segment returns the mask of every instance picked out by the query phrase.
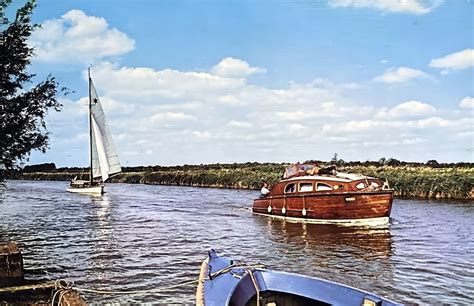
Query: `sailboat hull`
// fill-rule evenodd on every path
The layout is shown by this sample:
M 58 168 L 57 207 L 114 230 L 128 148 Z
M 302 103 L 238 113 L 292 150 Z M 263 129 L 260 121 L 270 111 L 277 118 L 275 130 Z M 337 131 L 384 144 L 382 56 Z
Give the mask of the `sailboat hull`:
M 92 187 L 81 187 L 83 188 L 72 187 L 66 188 L 66 191 L 73 193 L 90 194 L 97 194 L 99 195 L 104 193 L 104 186 L 96 186 Z
M 69 192 L 85 194 L 95 194 L 99 195 L 104 193 L 104 184 L 100 182 L 93 182 L 92 185 L 89 181 L 79 180 L 72 180 L 69 187 L 65 189 Z

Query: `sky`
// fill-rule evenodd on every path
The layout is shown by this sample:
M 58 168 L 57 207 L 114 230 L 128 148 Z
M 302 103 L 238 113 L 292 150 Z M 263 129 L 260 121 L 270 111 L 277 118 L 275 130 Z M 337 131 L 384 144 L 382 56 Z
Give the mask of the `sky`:
M 28 164 L 54 162 L 58 166 L 88 166 L 87 68 L 91 65 L 91 75 L 107 117 L 122 165 L 168 165 L 249 162 L 294 162 L 312 159 L 330 160 L 335 153 L 344 160 L 377 160 L 383 157 L 409 161 L 474 162 L 474 2 L 467 0 L 389 0 L 195 1 L 39 0 L 32 19 L 43 26 L 33 34 L 29 42 L 36 52 L 30 68 L 39 81 L 50 73 L 75 93 L 61 98 L 63 112 L 49 112 L 47 122 L 51 138 L 48 153 L 33 152 Z

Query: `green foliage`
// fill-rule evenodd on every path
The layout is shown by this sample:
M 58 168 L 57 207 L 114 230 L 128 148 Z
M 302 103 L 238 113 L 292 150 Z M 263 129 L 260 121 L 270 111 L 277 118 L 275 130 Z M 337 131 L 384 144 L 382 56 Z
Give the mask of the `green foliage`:
M 53 163 L 44 163 L 42 164 L 32 165 L 28 165 L 23 168 L 23 172 L 54 172 L 56 169 L 56 165 Z
M 402 166 L 398 167 L 386 166 L 379 167 L 373 166 L 366 167 L 362 166 L 350 166 L 339 169 L 340 171 L 364 174 L 365 175 L 387 179 L 391 186 L 395 191 L 395 195 L 404 197 L 441 198 L 464 199 L 469 199 L 473 197 L 474 177 L 474 168 L 456 168 L 458 167 L 446 168 L 418 167 Z
M 260 189 L 262 180 L 266 181 L 271 185 L 279 181 L 287 164 L 257 163 L 239 164 L 190 165 L 167 167 L 158 166 L 154 167 L 141 167 L 125 168 L 123 173 L 110 179 L 113 182 L 170 185 L 206 187 L 232 188 L 247 189 Z M 474 167 L 456 167 L 434 168 L 427 166 L 414 167 L 410 166 L 402 166 L 396 167 L 370 162 L 371 164 L 364 164 L 359 162 L 358 164 L 338 168 L 338 171 L 343 172 L 357 173 L 388 180 L 390 185 L 395 191 L 395 196 L 406 197 L 439 198 L 456 199 L 472 199 L 474 195 L 473 191 L 474 181 Z M 55 172 L 43 173 L 23 173 L 22 179 L 68 180 L 75 176 L 86 178 L 87 171 L 79 168 L 71 168 L 67 170 L 59 168 Z
M 0 27 L 0 145 L 0 162 L 7 170 L 12 168 L 17 162 L 28 157 L 32 150 L 38 150 L 45 152 L 48 146 L 49 136 L 47 131 L 45 118 L 49 109 L 59 111 L 61 106 L 57 99 L 58 92 L 66 92 L 66 88 L 58 89 L 59 85 L 53 76 L 49 76 L 43 81 L 35 85 L 30 84 L 35 75 L 27 73 L 27 69 L 31 62 L 34 51 L 27 43 L 29 37 L 37 26 L 31 23 L 31 15 L 35 6 L 35 1 L 27 1 L 25 5 L 18 10 L 15 19 L 11 21 L 5 18 Z M 11 1 L 2 1 L 2 9 L 7 8 Z

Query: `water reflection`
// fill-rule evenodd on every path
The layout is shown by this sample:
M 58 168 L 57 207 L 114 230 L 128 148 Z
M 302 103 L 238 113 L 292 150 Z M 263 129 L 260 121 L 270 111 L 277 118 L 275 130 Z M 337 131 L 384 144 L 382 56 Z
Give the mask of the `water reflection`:
M 346 227 L 333 225 L 323 224 L 295 223 L 277 219 L 262 217 L 258 216 L 256 220 L 262 226 L 262 230 L 267 231 L 272 239 L 277 242 L 298 245 L 303 245 L 309 248 L 317 250 L 342 249 L 352 252 L 353 256 L 360 257 L 367 259 L 380 258 L 389 258 L 392 254 L 392 237 L 389 226 L 376 228 L 352 227 Z
M 6 187 L 5 183 L 4 183 L 0 181 L 0 204 L 4 201 L 6 194 Z
M 324 278 L 370 291 L 407 304 L 470 304 L 474 281 L 471 259 L 474 249 L 472 220 L 474 211 L 472 205 L 439 202 L 407 201 L 395 200 L 392 214 L 396 221 L 386 228 L 375 229 L 292 223 L 254 215 L 239 208 L 250 204 L 256 192 L 234 190 L 119 184 L 107 185 L 109 193 L 97 198 L 65 192 L 66 182 L 8 181 L 7 195 L 0 204 L 0 239 L 18 241 L 24 252 L 25 264 L 35 279 L 72 279 L 79 287 L 114 290 L 142 290 L 179 282 L 197 277 L 200 263 L 209 248 L 214 248 L 235 259 L 247 259 L 268 264 L 269 268 Z M 196 287 L 190 286 L 151 294 L 141 294 L 128 297 L 87 295 L 90 303 L 132 303 L 132 299 L 142 302 L 193 304 Z
M 99 283 L 109 283 L 116 269 L 112 268 L 118 266 L 119 261 L 123 256 L 120 251 L 119 243 L 117 242 L 114 231 L 114 222 L 115 220 L 114 213 L 116 205 L 113 199 L 107 195 L 91 196 L 90 201 L 87 205 L 88 214 L 87 221 L 88 230 L 90 231 L 91 251 L 89 255 L 89 260 L 87 264 L 86 275 L 94 279 Z
M 393 289 L 386 285 L 394 283 L 394 264 L 391 259 L 393 255 L 392 238 L 389 227 L 379 228 L 347 227 L 338 226 L 287 222 L 283 220 L 256 216 L 255 219 L 263 234 L 267 234 L 268 238 L 276 244 L 275 249 L 284 250 L 283 255 L 287 262 L 291 262 L 293 272 L 310 275 L 335 281 L 390 297 Z

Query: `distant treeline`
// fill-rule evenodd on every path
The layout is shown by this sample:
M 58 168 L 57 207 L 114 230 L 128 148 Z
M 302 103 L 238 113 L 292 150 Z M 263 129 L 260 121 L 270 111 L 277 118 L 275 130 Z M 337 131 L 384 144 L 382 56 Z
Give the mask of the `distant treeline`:
M 396 196 L 403 197 L 437 198 L 452 199 L 474 199 L 474 163 L 443 164 L 432 161 L 425 163 L 402 162 L 393 159 L 385 160 L 380 161 L 354 162 L 333 161 L 329 163 L 321 161 L 306 161 L 317 163 L 322 166 L 336 164 L 338 171 L 362 174 L 387 179 L 394 190 Z M 262 179 L 272 184 L 281 179 L 283 171 L 288 164 L 284 163 L 247 163 L 167 166 L 158 166 L 124 167 L 122 173 L 107 180 L 110 182 L 189 186 L 249 189 L 260 189 Z M 89 172 L 87 168 L 56 168 L 52 163 L 39 165 L 27 166 L 22 170 L 10 174 L 10 178 L 34 180 L 69 180 L 74 177 L 88 179 Z
M 414 167 L 447 168 L 474 168 L 474 163 L 465 162 L 451 163 L 439 163 L 435 160 L 430 160 L 425 163 L 419 162 L 406 162 L 391 158 L 388 159 L 382 158 L 377 161 L 345 161 L 336 157 L 331 162 L 327 162 L 318 160 L 309 160 L 304 163 L 314 163 L 322 165 L 334 164 L 339 167 L 369 167 L 373 166 L 378 167 L 388 166 L 397 167 L 403 166 Z M 249 162 L 245 163 L 219 164 L 182 165 L 174 166 L 147 166 L 125 167 L 121 168 L 123 172 L 165 171 L 207 170 L 215 169 L 231 169 L 280 167 L 285 167 L 289 163 L 266 163 Z M 88 171 L 88 168 L 74 167 L 65 167 L 57 168 L 54 163 L 43 163 L 45 164 L 29 165 L 19 170 L 20 173 L 43 172 L 75 172 L 73 173 Z

